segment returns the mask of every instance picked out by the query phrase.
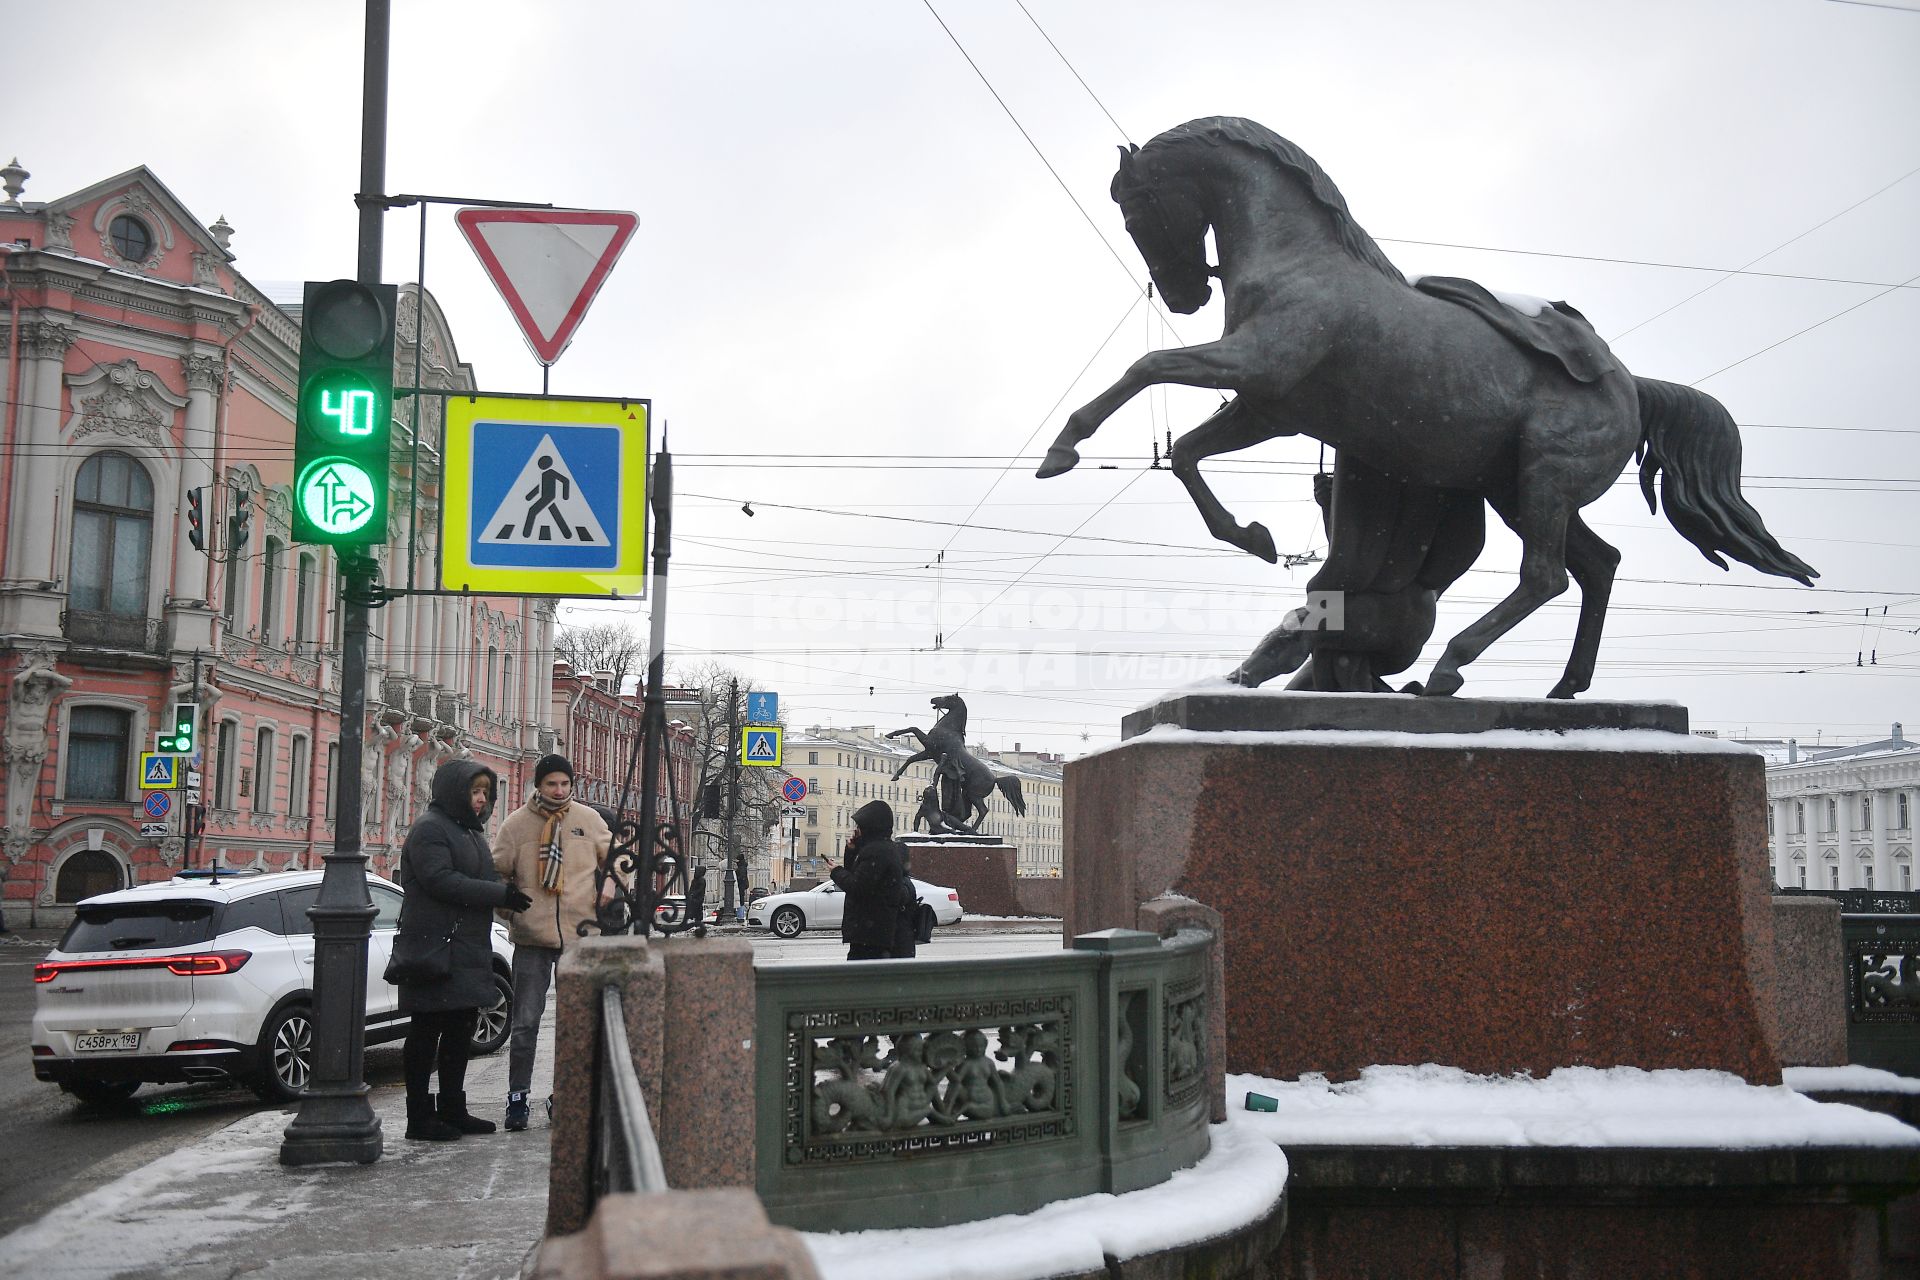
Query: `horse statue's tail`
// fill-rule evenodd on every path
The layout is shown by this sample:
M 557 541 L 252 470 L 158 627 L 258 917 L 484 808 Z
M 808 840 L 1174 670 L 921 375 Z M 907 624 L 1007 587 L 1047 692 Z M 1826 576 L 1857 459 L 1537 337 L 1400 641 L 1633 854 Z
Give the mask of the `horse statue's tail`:
M 1005 775 L 995 778 L 995 786 L 1008 801 L 1017 815 L 1024 817 L 1026 813 L 1026 806 L 1019 778 L 1013 775 Z
M 1737 426 L 1728 411 L 1714 398 L 1691 387 L 1647 378 L 1635 377 L 1642 428 L 1639 484 L 1652 512 L 1660 510 L 1653 493 L 1656 475 L 1669 523 L 1719 568 L 1728 568 L 1722 553 L 1765 573 L 1793 579 L 1810 586 L 1818 572 L 1779 545 L 1766 528 L 1760 514 L 1744 499 L 1739 486 L 1742 452 Z

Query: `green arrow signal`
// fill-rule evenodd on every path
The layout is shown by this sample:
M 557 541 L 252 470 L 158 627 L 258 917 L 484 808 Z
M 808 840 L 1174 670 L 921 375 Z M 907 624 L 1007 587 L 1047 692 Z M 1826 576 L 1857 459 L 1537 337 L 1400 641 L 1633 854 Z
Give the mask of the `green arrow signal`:
M 367 524 L 377 508 L 376 491 L 373 480 L 366 470 L 353 461 L 332 456 L 318 460 L 301 476 L 297 485 L 297 500 L 307 519 L 323 533 L 336 536 L 349 534 Z

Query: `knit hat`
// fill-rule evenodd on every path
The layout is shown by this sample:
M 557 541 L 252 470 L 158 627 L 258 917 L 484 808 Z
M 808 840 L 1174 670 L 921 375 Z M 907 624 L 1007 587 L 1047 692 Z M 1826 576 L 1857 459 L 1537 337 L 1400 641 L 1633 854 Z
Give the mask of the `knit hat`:
M 874 800 L 854 812 L 853 821 L 857 829 L 868 834 L 891 835 L 894 823 L 894 815 L 889 805 L 885 801 Z
M 534 786 L 538 787 L 543 779 L 548 775 L 557 772 L 565 774 L 571 783 L 574 777 L 574 770 L 567 759 L 557 754 L 547 754 L 539 759 L 534 766 L 532 777 Z

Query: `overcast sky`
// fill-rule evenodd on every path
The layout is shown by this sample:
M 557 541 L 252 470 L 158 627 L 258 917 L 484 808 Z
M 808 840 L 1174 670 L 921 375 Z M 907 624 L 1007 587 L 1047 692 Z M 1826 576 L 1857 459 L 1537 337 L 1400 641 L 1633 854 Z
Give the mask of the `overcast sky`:
M 1119 144 L 1210 114 L 1250 116 L 1312 153 L 1398 266 L 1572 302 L 1635 373 L 1700 385 L 1745 424 L 1747 493 L 1782 542 L 1822 571 L 1818 590 L 1707 564 L 1623 483 L 1586 515 L 1626 555 L 1591 696 L 1685 701 L 1698 728 L 1827 740 L 1882 736 L 1895 718 L 1920 733 L 1920 439 L 1914 387 L 1920 295 L 1920 7 L 1815 1 L 1268 3 L 1017 0 L 484 4 L 396 0 L 388 189 L 635 210 L 641 227 L 552 380 L 555 393 L 648 396 L 671 432 L 679 491 L 669 639 L 676 661 L 719 657 L 780 694 L 790 724 L 927 725 L 929 695 L 964 691 L 976 741 L 1069 751 L 1114 739 L 1121 714 L 1163 689 L 1227 670 L 1293 605 L 1312 569 L 1272 567 L 1211 540 L 1175 478 L 1149 469 L 1152 442 L 1196 425 L 1218 400 L 1183 388 L 1142 397 L 1109 421 L 1072 474 L 1042 483 L 1031 471 L 1065 416 L 1147 349 L 1218 337 L 1220 303 L 1165 326 L 1140 300 L 1146 276 L 1107 194 Z M 9 15 L 13 63 L 0 149 L 33 171 L 25 198 L 48 200 L 144 162 L 204 220 L 227 217 L 240 270 L 257 283 L 352 274 L 362 18 L 355 3 L 70 3 Z M 535 391 L 540 371 L 444 209 L 429 218 L 426 275 L 484 389 Z M 1236 515 L 1265 522 L 1287 552 L 1323 545 L 1309 486 L 1318 446 L 1293 439 L 1214 461 L 1208 474 Z M 1576 597 L 1572 591 L 1467 669 L 1466 695 L 1544 695 L 1566 659 Z M 1502 529 L 1446 602 L 1430 652 L 1510 588 L 1517 543 Z M 412 210 L 388 218 L 387 279 L 412 279 L 419 218 Z M 568 616 L 645 616 L 631 606 Z

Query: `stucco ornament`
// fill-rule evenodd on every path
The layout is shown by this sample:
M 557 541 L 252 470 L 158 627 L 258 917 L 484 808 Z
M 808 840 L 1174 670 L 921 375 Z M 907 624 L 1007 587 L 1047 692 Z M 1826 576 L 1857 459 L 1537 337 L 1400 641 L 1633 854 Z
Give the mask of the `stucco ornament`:
M 4 743 L 0 747 L 5 760 L 7 783 L 6 853 L 10 862 L 18 862 L 31 842 L 32 803 L 49 744 L 48 717 L 55 697 L 72 686 L 73 680 L 57 672 L 55 651 L 45 648 L 24 651 L 11 683 Z
M 171 428 L 175 412 L 188 404 L 187 399 L 172 392 L 155 374 L 141 368 L 135 359 L 129 358 L 113 364 L 101 366 L 70 379 L 71 392 L 79 413 L 68 423 L 68 438 L 73 444 L 95 435 L 109 435 L 140 440 L 164 451 L 172 448 Z

